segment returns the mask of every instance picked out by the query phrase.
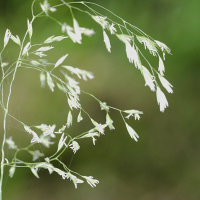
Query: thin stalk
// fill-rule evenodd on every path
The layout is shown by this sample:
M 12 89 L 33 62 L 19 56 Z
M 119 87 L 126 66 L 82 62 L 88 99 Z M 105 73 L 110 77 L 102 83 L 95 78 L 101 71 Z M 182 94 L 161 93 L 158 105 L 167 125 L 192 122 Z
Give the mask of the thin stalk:
M 1 169 L 0 186 L 0 200 L 2 200 L 2 187 L 3 183 L 4 169 L 4 164 L 5 156 L 4 149 L 6 138 L 7 133 L 6 129 L 7 121 L 8 112 L 10 99 L 11 96 L 13 83 L 15 79 L 17 70 L 20 65 L 21 56 L 23 48 L 23 45 L 26 37 L 28 33 L 28 30 L 27 30 L 24 36 L 21 47 L 17 62 L 16 63 L 12 78 L 9 88 L 9 93 L 7 99 L 6 107 L 4 109 L 4 117 L 3 126 L 4 132 L 2 144 L 1 150 L 2 154 L 1 165 Z M 34 21 L 34 17 L 33 16 L 32 22 Z
M 1 150 L 2 154 L 1 166 L 1 170 L 0 187 L 0 200 L 2 200 L 2 186 L 3 182 L 4 168 L 4 164 L 5 156 L 4 149 L 6 138 L 6 132 L 7 134 L 6 128 L 8 111 L 10 99 L 11 95 L 12 87 L 16 74 L 18 66 L 19 66 L 20 62 L 17 62 L 15 68 L 12 79 L 10 85 L 9 92 L 7 100 L 6 108 L 4 110 L 4 119 L 3 124 L 4 132 L 2 146 Z M 20 56 L 19 57 L 20 59 Z

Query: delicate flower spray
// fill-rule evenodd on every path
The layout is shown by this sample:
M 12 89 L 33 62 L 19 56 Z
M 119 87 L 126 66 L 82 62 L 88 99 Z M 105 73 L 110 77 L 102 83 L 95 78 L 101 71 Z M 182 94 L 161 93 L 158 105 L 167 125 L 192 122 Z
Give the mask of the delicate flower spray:
M 157 101 L 161 112 L 164 112 L 165 108 L 168 107 L 168 102 L 160 87 L 164 87 L 169 93 L 173 92 L 171 84 L 164 78 L 165 66 L 164 68 L 165 53 L 170 54 L 170 49 L 163 43 L 153 39 L 138 28 L 132 25 L 103 7 L 91 2 L 67 2 L 61 0 L 61 4 L 51 6 L 47 0 L 40 4 L 40 12 L 34 10 L 36 1 L 34 0 L 31 7 L 32 15 L 32 19 L 27 19 L 27 31 L 22 39 L 18 35 L 14 36 L 10 30 L 6 30 L 4 38 L 4 44 L 0 53 L 1 77 L 0 89 L 2 98 L 1 97 L 0 104 L 3 109 L 4 118 L 3 122 L 4 132 L 2 147 L 1 174 L 0 185 L 0 200 L 2 200 L 2 188 L 4 169 L 7 165 L 9 168 L 9 176 L 12 178 L 18 167 L 28 167 L 34 175 L 39 179 L 39 169 L 43 168 L 48 170 L 50 174 L 54 172 L 61 176 L 62 178 L 71 180 L 76 188 L 78 184 L 82 183 L 85 181 L 93 188 L 100 182 L 91 176 L 85 176 L 73 171 L 61 161 L 61 155 L 67 150 L 72 150 L 74 154 L 81 149 L 80 143 L 80 139 L 91 138 L 94 145 L 98 137 L 105 134 L 105 129 L 108 128 L 111 130 L 115 129 L 113 120 L 110 115 L 110 111 L 114 109 L 120 113 L 129 134 L 131 138 L 138 142 L 139 136 L 135 130 L 127 123 L 125 118 L 134 117 L 137 121 L 144 112 L 133 109 L 129 110 L 121 110 L 108 105 L 80 88 L 79 82 L 70 76 L 70 73 L 75 75 L 78 79 L 82 79 L 86 81 L 95 78 L 91 72 L 79 68 L 66 65 L 68 54 L 63 55 L 53 64 L 48 62 L 48 51 L 54 48 L 51 44 L 67 39 L 79 44 L 82 44 L 82 37 L 86 36 L 90 37 L 95 33 L 93 29 L 85 28 L 80 25 L 76 19 L 73 11 L 77 10 L 90 16 L 92 20 L 99 24 L 102 29 L 102 38 L 105 44 L 107 51 L 111 54 L 111 44 L 110 37 L 117 37 L 120 41 L 124 43 L 126 54 L 129 62 L 133 64 L 141 73 L 144 78 L 145 85 L 149 87 L 152 91 L 156 93 Z M 59 90 L 65 94 L 69 106 L 69 110 L 66 116 L 66 123 L 61 128 L 57 130 L 55 125 L 48 125 L 41 123 L 41 125 L 29 125 L 17 119 L 9 113 L 9 104 L 11 96 L 13 83 L 19 68 L 30 68 L 38 71 L 40 79 L 41 85 L 44 88 L 46 84 L 52 92 Z M 34 34 L 33 27 L 36 18 L 42 17 L 45 16 L 59 24 L 62 34 L 58 36 L 52 35 L 39 44 L 32 44 L 32 38 Z M 27 147 L 19 148 L 19 145 L 14 142 L 10 133 L 6 130 L 8 116 L 12 118 L 21 124 L 27 134 L 32 136 L 30 143 Z M 100 107 L 105 113 L 105 123 L 102 124 L 94 120 L 84 109 L 81 104 L 79 96 L 81 92 L 93 98 L 99 103 Z M 91 120 L 91 129 L 78 135 L 73 137 L 68 133 L 67 129 L 73 125 L 73 121 L 81 122 L 83 120 L 83 114 Z M 4 61 L 4 51 L 11 40 L 20 47 L 19 57 L 15 63 L 8 63 Z M 50 15 L 56 11 L 59 6 L 64 6 L 69 9 L 72 17 L 64 22 L 59 21 Z M 154 68 L 147 60 L 138 46 L 138 43 L 144 44 L 145 49 L 149 50 L 150 54 L 158 58 L 158 69 Z M 57 150 L 53 155 L 46 157 L 44 153 L 34 147 L 37 143 L 49 149 L 53 145 L 57 145 Z M 95 7 L 100 7 L 111 13 L 122 22 L 118 23 L 94 10 Z M 32 157 L 32 162 L 28 162 L 19 159 L 18 154 L 22 151 L 27 151 Z M 12 160 L 8 160 L 5 156 L 4 152 L 5 144 L 15 152 L 14 156 Z M 11 79 L 9 86 L 8 92 L 5 92 L 5 86 L 4 82 L 7 78 Z M 53 165 L 54 161 L 60 163 L 61 169 L 57 168 Z M 60 71 L 62 78 L 53 73 L 55 70 Z M 72 112 L 77 109 L 79 112 L 78 117 Z M 82 10 L 78 5 L 84 6 L 85 10 Z M 56 144 L 55 137 L 59 138 Z M 73 26 L 68 25 L 72 22 Z M 48 71 L 46 66 L 49 66 Z

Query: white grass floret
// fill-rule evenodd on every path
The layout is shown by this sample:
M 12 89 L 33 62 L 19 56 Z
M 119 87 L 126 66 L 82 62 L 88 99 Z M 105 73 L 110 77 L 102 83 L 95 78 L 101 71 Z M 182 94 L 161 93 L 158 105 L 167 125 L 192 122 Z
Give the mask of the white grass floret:
M 105 31 L 103 29 L 103 36 L 106 47 L 109 53 L 110 52 L 111 54 L 111 46 L 109 38 Z
M 163 112 L 164 112 L 165 108 L 168 107 L 168 102 L 164 94 L 158 86 L 156 92 L 156 93 L 158 105 L 160 106 L 160 111 Z
M 161 83 L 165 89 L 166 89 L 168 93 L 173 93 L 172 87 L 173 87 L 163 76 L 159 75 L 158 76 L 159 78 Z

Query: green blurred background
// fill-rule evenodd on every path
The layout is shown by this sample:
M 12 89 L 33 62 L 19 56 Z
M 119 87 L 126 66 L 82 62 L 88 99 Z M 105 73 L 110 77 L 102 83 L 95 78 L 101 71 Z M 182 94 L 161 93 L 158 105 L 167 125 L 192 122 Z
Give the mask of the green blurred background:
M 95 79 L 85 83 L 81 82 L 83 89 L 95 95 L 100 99 L 115 107 L 122 109 L 138 109 L 144 112 L 139 122 L 129 118 L 128 123 L 136 130 L 140 137 L 137 143 L 129 137 L 119 113 L 113 111 L 109 113 L 114 121 L 115 130 L 111 131 L 107 130 L 105 136 L 101 136 L 93 147 L 91 139 L 80 142 L 81 148 L 74 156 L 71 151 L 65 153 L 62 157 L 63 162 L 70 164 L 71 169 L 85 175 L 92 175 L 101 182 L 96 188 L 92 188 L 87 184 L 79 184 L 77 190 L 69 180 L 63 180 L 56 173 L 49 176 L 46 170 L 39 172 L 40 179 L 35 178 L 29 170 L 17 169 L 16 173 L 12 179 L 6 175 L 4 185 L 4 200 L 40 200 L 44 199 L 53 200 L 76 200 L 80 199 L 87 200 L 119 200 L 123 199 L 140 200 L 200 200 L 200 125 L 199 121 L 200 105 L 200 75 L 199 71 L 200 61 L 200 41 L 199 37 L 200 29 L 200 1 L 194 0 L 115 0 L 93 0 L 97 3 L 109 9 L 134 25 L 138 27 L 155 39 L 166 43 L 172 50 L 172 56 L 167 55 L 165 63 L 166 69 L 166 78 L 174 85 L 174 94 L 165 93 L 169 102 L 169 106 L 164 113 L 159 112 L 155 94 L 151 92 L 149 88 L 145 87 L 143 78 L 138 70 L 128 62 L 123 44 L 111 36 L 112 51 L 111 55 L 106 51 L 103 41 L 101 28 L 87 16 L 75 11 L 75 16 L 82 27 L 94 28 L 96 34 L 89 38 L 84 37 L 82 45 L 74 44 L 67 39 L 62 45 L 56 44 L 57 50 L 52 50 L 51 58 L 54 63 L 62 55 L 69 53 L 66 64 L 94 72 Z M 42 123 L 56 124 L 58 129 L 66 123 L 68 110 L 67 101 L 64 95 L 56 90 L 53 95 L 48 88 L 40 89 L 39 74 L 32 70 L 23 69 L 18 71 L 11 99 L 10 111 L 14 116 L 28 124 L 38 125 Z M 8 27 L 13 34 L 22 37 L 26 29 L 27 18 L 31 18 L 30 6 L 32 1 L 23 0 L 19 1 L 9 0 L 0 0 L 0 44 L 2 48 L 5 31 Z M 35 22 L 33 40 L 37 42 L 42 41 L 53 34 L 60 35 L 60 27 L 45 18 Z M 12 135 L 19 147 L 25 145 L 30 139 L 19 124 L 9 118 L 8 125 L 9 134 Z M 96 121 L 104 121 L 104 112 L 100 111 L 99 105 L 92 99 L 81 94 L 82 103 Z M 12 61 L 16 58 L 18 47 L 10 43 L 4 54 L 5 61 Z M 92 127 L 83 121 L 80 125 L 73 123 L 77 126 L 70 129 L 70 134 L 74 135 Z M 72 23 L 68 9 L 60 9 L 57 15 L 62 22 Z M 9 159 L 14 153 L 6 148 L 6 155 Z M 157 67 L 157 59 L 149 57 L 152 64 Z M 1 125 L 1 141 L 3 129 Z M 51 0 L 51 4 L 58 2 Z M 106 15 L 105 11 L 99 11 Z M 41 149 L 46 152 L 45 148 Z

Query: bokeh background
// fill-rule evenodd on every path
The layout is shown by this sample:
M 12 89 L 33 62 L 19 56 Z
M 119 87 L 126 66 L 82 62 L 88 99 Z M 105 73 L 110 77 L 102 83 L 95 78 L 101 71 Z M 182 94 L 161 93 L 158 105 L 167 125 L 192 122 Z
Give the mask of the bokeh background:
M 169 102 L 169 106 L 164 113 L 159 112 L 155 94 L 145 87 L 143 78 L 138 70 L 127 61 L 124 45 L 113 37 L 111 37 L 112 51 L 111 55 L 106 51 L 103 41 L 101 28 L 86 15 L 75 11 L 75 16 L 81 25 L 95 30 L 96 34 L 89 38 L 84 37 L 82 45 L 74 44 L 68 39 L 61 45 L 56 43 L 57 50 L 52 50 L 51 57 L 54 62 L 64 54 L 69 53 L 65 64 L 95 72 L 95 79 L 85 83 L 81 82 L 83 89 L 95 95 L 100 99 L 115 107 L 122 109 L 138 109 L 144 112 L 139 121 L 129 118 L 128 123 L 136 130 L 140 137 L 137 143 L 130 139 L 119 113 L 113 111 L 109 113 L 114 120 L 115 130 L 107 130 L 105 135 L 98 138 L 95 147 L 90 139 L 80 142 L 81 148 L 74 156 L 70 150 L 62 156 L 62 161 L 69 165 L 73 170 L 85 175 L 92 175 L 101 182 L 96 188 L 92 188 L 87 184 L 79 184 L 77 190 L 69 180 L 63 180 L 56 173 L 49 176 L 46 170 L 39 172 L 40 179 L 35 178 L 28 169 L 18 169 L 12 179 L 5 175 L 4 190 L 4 200 L 40 200 L 45 199 L 56 200 L 119 200 L 123 199 L 140 200 L 200 200 L 200 125 L 199 121 L 200 105 L 200 41 L 199 37 L 200 29 L 200 1 L 194 0 L 118 0 L 90 0 L 109 9 L 134 25 L 138 27 L 155 39 L 166 43 L 172 50 L 172 56 L 167 54 L 165 63 L 166 69 L 165 77 L 174 85 L 174 94 L 165 93 Z M 32 70 L 22 69 L 18 71 L 11 99 L 10 111 L 14 116 L 30 125 L 38 125 L 42 123 L 51 124 L 56 124 L 58 128 L 66 123 L 68 110 L 67 101 L 64 95 L 56 90 L 53 95 L 48 88 L 40 89 L 39 74 Z M 26 29 L 27 18 L 31 18 L 30 6 L 32 1 L 23 0 L 19 1 L 9 0 L 0 0 L 0 44 L 2 48 L 5 31 L 8 27 L 13 34 L 22 37 Z M 33 40 L 37 42 L 42 41 L 52 35 L 60 35 L 60 27 L 46 18 L 35 21 Z M 27 144 L 30 139 L 19 124 L 9 118 L 8 125 L 9 135 L 12 135 L 19 147 Z M 99 105 L 92 99 L 84 95 L 80 95 L 85 108 L 97 122 L 104 120 L 104 112 L 100 110 Z M 4 54 L 4 59 L 11 62 L 16 58 L 18 49 L 17 45 L 9 44 Z M 74 123 L 74 127 L 69 130 L 70 134 L 74 135 L 90 128 L 91 124 L 83 122 L 79 124 Z M 64 22 L 73 24 L 67 8 L 59 10 L 56 16 Z M 158 66 L 157 59 L 150 57 L 148 52 L 144 50 L 153 65 Z M 14 153 L 6 147 L 6 156 L 10 159 Z M 54 150 L 47 151 L 42 147 L 42 151 L 50 155 Z M 3 129 L 1 124 L 1 140 Z M 58 2 L 51 0 L 51 4 Z M 106 11 L 99 11 L 106 15 Z

